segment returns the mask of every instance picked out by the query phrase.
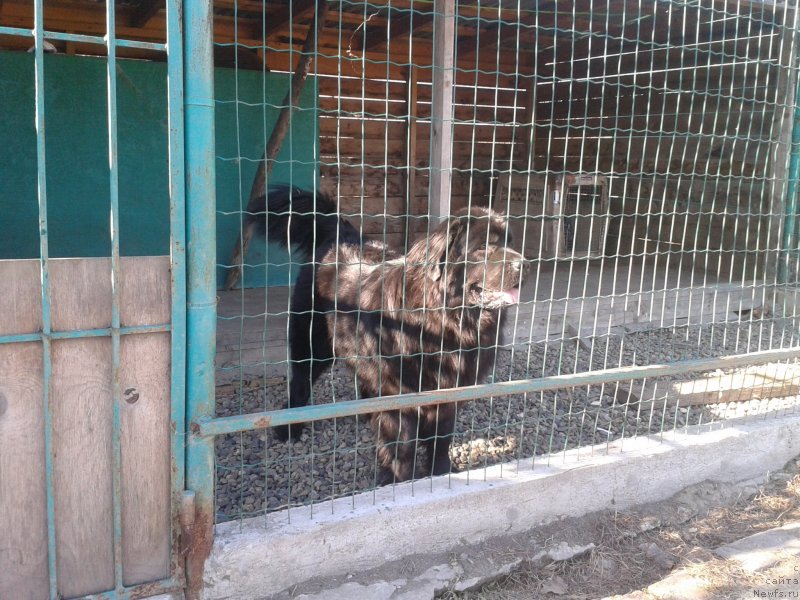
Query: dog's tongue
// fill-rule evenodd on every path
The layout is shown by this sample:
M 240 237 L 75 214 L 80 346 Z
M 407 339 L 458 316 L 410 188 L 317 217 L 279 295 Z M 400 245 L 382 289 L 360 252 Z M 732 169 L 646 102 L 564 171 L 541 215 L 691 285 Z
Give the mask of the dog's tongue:
M 519 292 L 520 294 L 519 288 L 513 288 L 508 290 L 504 290 L 503 294 L 504 296 L 504 300 L 509 304 L 515 304 L 519 302 Z

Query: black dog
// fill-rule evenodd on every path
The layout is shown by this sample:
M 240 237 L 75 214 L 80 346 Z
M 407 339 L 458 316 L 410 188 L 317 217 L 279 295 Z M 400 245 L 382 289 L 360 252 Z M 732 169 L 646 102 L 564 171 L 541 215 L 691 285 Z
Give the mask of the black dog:
M 309 262 L 302 266 L 293 290 L 289 331 L 291 367 L 289 407 L 307 406 L 312 385 L 336 357 L 345 361 L 354 372 L 360 397 L 367 398 L 479 384 L 493 365 L 502 319 L 502 308 L 518 302 L 523 262 L 520 254 L 508 248 L 509 236 L 504 218 L 485 208 L 475 207 L 441 223 L 428 238 L 417 241 L 405 257 L 379 243 L 363 240 L 356 229 L 338 216 L 335 203 L 328 196 L 287 188 L 273 188 L 249 218 L 270 240 L 301 252 Z M 449 448 L 455 425 L 455 404 L 447 403 L 372 415 L 372 424 L 378 438 L 379 484 L 408 480 L 414 476 L 416 441 L 422 441 L 427 446 L 431 475 L 450 472 Z M 285 428 L 276 432 L 283 440 L 296 432 Z

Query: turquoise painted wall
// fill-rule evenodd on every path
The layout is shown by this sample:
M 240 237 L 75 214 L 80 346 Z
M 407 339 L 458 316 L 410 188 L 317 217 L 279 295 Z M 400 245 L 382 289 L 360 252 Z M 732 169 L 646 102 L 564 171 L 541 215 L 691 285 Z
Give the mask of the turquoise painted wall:
M 49 248 L 51 257 L 105 256 L 110 255 L 108 159 L 105 61 L 99 58 L 49 55 L 45 57 L 45 120 Z M 126 256 L 167 254 L 169 249 L 166 64 L 146 61 L 120 60 L 118 68 L 118 135 L 121 253 Z M 246 205 L 252 180 L 263 150 L 264 136 L 270 133 L 286 90 L 287 76 L 217 68 L 216 73 L 216 96 L 218 263 L 227 262 L 238 232 L 240 207 Z M 38 226 L 33 56 L 27 53 L 0 52 L 0 105 L 4 111 L 0 124 L 0 259 L 38 258 Z M 315 109 L 316 89 L 314 78 L 308 80 L 270 180 L 311 188 L 318 176 L 318 138 Z M 288 254 L 270 245 L 268 266 L 266 246 L 256 240 L 246 261 L 256 266 L 245 270 L 244 284 L 249 287 L 288 283 Z M 220 283 L 225 272 L 219 268 Z

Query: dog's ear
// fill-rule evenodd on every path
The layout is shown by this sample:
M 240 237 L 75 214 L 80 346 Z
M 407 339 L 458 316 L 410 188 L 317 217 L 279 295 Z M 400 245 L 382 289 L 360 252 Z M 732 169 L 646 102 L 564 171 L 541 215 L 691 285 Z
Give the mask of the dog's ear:
M 463 218 L 451 217 L 439 225 L 427 238 L 420 239 L 409 251 L 408 258 L 411 264 L 423 266 L 427 270 L 427 274 L 432 280 L 437 281 L 441 279 L 447 263 L 453 264 L 463 260 L 465 254 L 464 241 L 466 233 L 466 224 Z
M 437 237 L 437 243 L 435 249 L 431 249 L 430 256 L 437 258 L 434 267 L 436 271 L 434 280 L 440 279 L 447 265 L 455 265 L 460 263 L 465 259 L 467 251 L 466 245 L 467 227 L 466 219 L 457 216 L 450 218 L 439 226 L 436 231 Z

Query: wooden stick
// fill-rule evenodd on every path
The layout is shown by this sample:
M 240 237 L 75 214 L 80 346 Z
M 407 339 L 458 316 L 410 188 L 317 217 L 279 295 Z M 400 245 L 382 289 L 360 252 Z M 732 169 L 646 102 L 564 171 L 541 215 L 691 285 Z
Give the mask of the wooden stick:
M 293 110 L 297 104 L 308 75 L 315 45 L 326 19 L 328 11 L 328 4 L 326 0 L 318 0 L 316 27 L 310 25 L 302 50 L 302 54 L 292 78 L 290 88 L 283 101 L 281 111 L 267 144 L 252 185 L 247 207 L 247 213 L 254 213 L 258 200 L 266 193 L 266 177 L 271 172 L 276 157 L 288 131 Z M 234 287 L 241 277 L 243 260 L 256 229 L 255 221 L 245 218 L 241 230 L 234 247 L 225 286 L 229 290 Z
M 800 367 L 792 364 L 770 364 L 739 369 L 729 374 L 711 374 L 688 381 L 635 383 L 631 386 L 620 385 L 616 393 L 619 404 L 638 405 L 643 412 L 653 409 L 673 409 L 677 407 L 702 406 L 710 404 L 727 403 L 794 396 L 800 393 Z
M 405 158 L 407 169 L 407 176 L 404 181 L 405 185 L 406 212 L 403 224 L 404 247 L 407 252 L 412 234 L 410 216 L 413 209 L 416 192 L 416 156 L 417 134 L 418 74 L 416 65 L 411 64 L 409 68 L 407 79 L 407 135 L 405 153 Z

